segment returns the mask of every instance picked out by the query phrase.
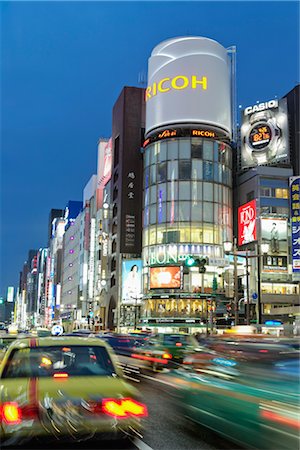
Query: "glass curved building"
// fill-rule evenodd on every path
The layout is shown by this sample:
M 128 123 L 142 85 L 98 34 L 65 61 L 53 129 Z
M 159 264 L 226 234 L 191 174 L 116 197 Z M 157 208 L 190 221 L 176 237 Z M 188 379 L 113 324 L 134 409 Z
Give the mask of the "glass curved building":
M 155 48 L 149 61 L 149 87 L 146 91 L 146 140 L 144 144 L 143 238 L 144 306 L 142 322 L 150 324 L 174 324 L 201 323 L 207 317 L 208 305 L 213 293 L 222 292 L 224 285 L 224 265 L 223 242 L 232 240 L 232 149 L 230 145 L 230 121 L 224 119 L 230 112 L 227 102 L 227 83 L 219 96 L 219 109 L 215 105 L 211 106 L 210 101 L 218 101 L 216 89 L 213 100 L 209 97 L 215 68 L 210 66 L 215 59 L 225 67 L 227 63 L 225 49 L 217 43 L 208 39 L 190 37 L 166 41 Z M 197 267 L 186 268 L 185 261 L 189 255 L 207 260 L 202 274 Z M 193 75 L 195 64 L 191 62 L 191 52 L 197 63 L 209 54 L 205 75 L 199 74 Z M 202 112 L 203 101 L 209 104 Z M 177 57 L 180 65 L 174 66 Z M 186 65 L 184 59 L 186 54 L 188 59 Z M 228 70 L 224 76 L 228 77 Z

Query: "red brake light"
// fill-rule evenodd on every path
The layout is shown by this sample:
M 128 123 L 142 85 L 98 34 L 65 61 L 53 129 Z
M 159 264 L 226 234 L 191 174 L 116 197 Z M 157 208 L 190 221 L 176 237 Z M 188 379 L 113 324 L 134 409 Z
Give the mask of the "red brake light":
M 103 399 L 102 404 L 102 409 L 104 413 L 117 418 L 127 418 L 131 416 L 140 417 L 145 417 L 148 415 L 147 408 L 144 404 L 140 403 L 135 400 L 129 398 L 119 399 L 115 399 L 110 398 L 106 399 Z
M 178 347 L 181 347 L 182 345 L 182 343 L 180 342 L 176 342 L 176 346 Z
M 259 352 L 262 353 L 268 353 L 268 350 L 264 349 L 260 349 Z
M 55 373 L 53 376 L 53 378 L 58 379 L 65 379 L 69 377 L 70 376 L 66 373 Z
M 172 359 L 172 355 L 168 353 L 164 353 L 162 356 L 162 358 L 167 359 Z
M 5 423 L 9 425 L 16 425 L 21 423 L 21 410 L 16 402 L 5 402 L 2 406 L 2 412 L 1 416 Z

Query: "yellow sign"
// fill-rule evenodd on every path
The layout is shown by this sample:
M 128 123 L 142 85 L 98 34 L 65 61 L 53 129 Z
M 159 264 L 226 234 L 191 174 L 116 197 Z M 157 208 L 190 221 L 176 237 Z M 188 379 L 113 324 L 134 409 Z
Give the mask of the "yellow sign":
M 182 75 L 177 76 L 172 78 L 168 77 L 162 79 L 158 82 L 154 82 L 150 87 L 149 85 L 146 89 L 145 100 L 147 101 L 151 98 L 155 96 L 159 93 L 164 93 L 169 91 L 173 89 L 176 90 L 183 90 L 189 87 L 193 89 L 200 88 L 207 91 L 207 77 L 203 76 L 202 79 L 197 79 L 197 75 L 192 75 L 190 78 L 186 76 Z

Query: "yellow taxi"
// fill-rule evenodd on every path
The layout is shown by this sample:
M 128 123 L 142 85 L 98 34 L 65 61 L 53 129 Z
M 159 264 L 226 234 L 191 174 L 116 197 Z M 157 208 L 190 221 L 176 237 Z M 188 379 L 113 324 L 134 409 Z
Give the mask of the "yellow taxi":
M 140 400 L 138 391 L 124 380 L 123 374 L 117 366 L 115 357 L 108 345 L 97 338 L 67 337 L 49 337 L 43 338 L 18 339 L 9 346 L 0 365 L 0 442 L 9 445 L 32 438 L 46 436 L 58 439 L 86 439 L 97 437 L 121 439 L 142 431 L 143 420 L 147 415 L 147 408 Z

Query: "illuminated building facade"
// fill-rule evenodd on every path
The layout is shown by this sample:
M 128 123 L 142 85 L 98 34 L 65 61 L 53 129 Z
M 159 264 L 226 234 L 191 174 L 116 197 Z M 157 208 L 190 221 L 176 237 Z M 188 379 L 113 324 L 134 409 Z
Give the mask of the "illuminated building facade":
M 232 240 L 232 170 L 231 123 L 230 63 L 227 51 L 217 42 L 203 38 L 188 37 L 168 40 L 160 44 L 153 50 L 149 63 L 149 87 L 146 91 L 146 138 L 144 146 L 143 249 L 143 263 L 144 307 L 142 319 L 143 325 L 187 328 L 201 326 L 207 319 L 209 303 L 213 295 L 224 296 L 224 268 L 226 264 L 223 251 L 223 242 Z M 189 255 L 206 259 L 206 271 L 201 274 L 197 268 L 186 269 L 184 262 Z M 201 67 L 201 74 L 195 67 Z

